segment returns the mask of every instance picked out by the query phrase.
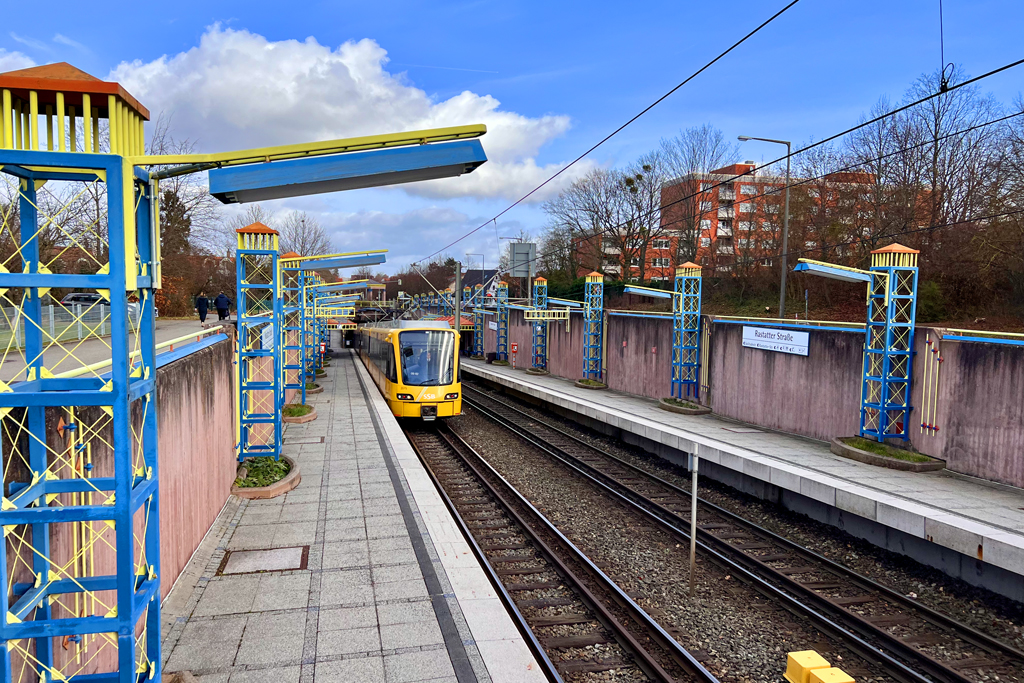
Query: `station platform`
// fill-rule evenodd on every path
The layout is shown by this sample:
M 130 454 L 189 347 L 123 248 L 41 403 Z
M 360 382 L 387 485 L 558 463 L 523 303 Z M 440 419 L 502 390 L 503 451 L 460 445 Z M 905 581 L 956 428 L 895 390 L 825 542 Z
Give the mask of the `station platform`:
M 887 548 L 911 556 L 946 573 L 1019 600 L 1024 598 L 1024 491 L 947 472 L 913 473 L 876 467 L 833 455 L 827 442 L 771 431 L 710 415 L 688 416 L 661 410 L 653 399 L 613 391 L 584 389 L 561 377 L 527 375 L 525 371 L 462 359 L 463 377 L 474 376 L 546 403 L 553 410 L 606 433 L 613 434 L 685 466 L 687 453 L 699 453 L 701 476 L 708 476 L 757 496 L 769 499 Z
M 204 683 L 313 683 L 345 681 L 407 683 L 416 681 L 501 682 L 547 680 L 367 373 L 351 351 L 339 351 L 323 380 L 324 392 L 307 398 L 319 415 L 313 422 L 286 425 L 284 454 L 296 462 L 303 478 L 297 489 L 273 499 L 244 501 L 233 495 L 163 605 L 164 672 L 189 671 Z

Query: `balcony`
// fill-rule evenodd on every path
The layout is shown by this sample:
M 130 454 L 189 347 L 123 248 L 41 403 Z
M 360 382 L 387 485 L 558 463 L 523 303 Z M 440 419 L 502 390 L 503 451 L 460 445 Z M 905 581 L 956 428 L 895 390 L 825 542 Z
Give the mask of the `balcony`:
M 731 221 L 723 220 L 719 222 L 716 233 L 717 237 L 733 237 L 733 226 Z
M 730 219 L 734 218 L 735 214 L 734 208 L 731 204 L 730 206 L 720 207 L 718 211 L 718 218 L 723 219 Z
M 723 186 L 719 188 L 719 201 L 728 200 L 730 201 L 735 200 L 736 196 L 735 191 L 731 186 Z

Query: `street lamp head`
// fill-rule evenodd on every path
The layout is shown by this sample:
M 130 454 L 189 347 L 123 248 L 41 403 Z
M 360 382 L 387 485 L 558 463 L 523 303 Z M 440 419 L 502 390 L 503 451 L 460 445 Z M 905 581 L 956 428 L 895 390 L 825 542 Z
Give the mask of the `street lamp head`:
M 740 141 L 748 141 L 752 139 L 750 136 L 742 136 L 742 135 L 737 138 Z

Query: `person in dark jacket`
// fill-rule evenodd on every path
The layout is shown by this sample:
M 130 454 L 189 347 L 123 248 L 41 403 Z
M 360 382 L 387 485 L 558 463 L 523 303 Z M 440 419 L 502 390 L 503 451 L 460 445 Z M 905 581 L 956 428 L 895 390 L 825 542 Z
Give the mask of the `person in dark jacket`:
M 209 301 L 204 292 L 202 292 L 195 298 L 195 309 L 198 313 L 201 324 L 205 324 L 205 320 L 209 309 Z
M 231 301 L 226 296 L 222 290 L 215 299 L 214 302 L 214 306 L 218 313 L 218 319 L 223 320 L 227 318 L 229 314 L 229 309 L 231 305 Z

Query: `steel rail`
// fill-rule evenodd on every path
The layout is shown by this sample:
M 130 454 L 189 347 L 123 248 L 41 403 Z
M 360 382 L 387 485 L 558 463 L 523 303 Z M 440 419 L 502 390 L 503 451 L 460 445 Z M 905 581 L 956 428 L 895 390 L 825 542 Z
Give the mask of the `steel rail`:
M 421 463 L 474 554 L 505 607 L 512 617 L 519 631 L 526 641 L 529 648 L 540 664 L 547 678 L 555 683 L 564 683 L 562 678 L 555 665 L 550 659 L 523 615 L 518 608 L 480 546 L 452 500 L 444 489 L 433 469 L 422 452 L 419 445 L 411 433 L 406 432 L 407 437 Z
M 845 578 L 858 585 L 864 590 L 877 592 L 883 597 L 917 613 L 919 617 L 937 627 L 949 630 L 955 636 L 990 653 L 1018 660 L 1024 665 L 1024 653 L 1017 649 L 993 637 L 913 599 L 879 582 L 774 532 L 704 498 L 698 497 L 699 504 L 737 525 L 749 529 L 753 534 L 761 536 L 808 560 L 822 564 L 828 570 Z M 530 415 L 517 407 L 471 388 L 474 392 L 549 429 L 589 450 L 597 453 L 624 468 L 670 490 L 675 494 L 688 500 L 691 495 L 689 491 L 594 445 L 554 425 Z M 673 513 L 676 518 L 688 522 L 677 515 Z M 843 610 L 842 605 L 834 606 Z
M 625 611 L 633 621 L 683 669 L 704 683 L 719 683 L 718 679 L 701 664 L 595 564 L 488 462 L 458 435 L 441 425 L 438 431 L 439 435 L 449 436 L 457 442 L 448 441 L 453 451 L 516 523 L 557 569 L 574 584 L 573 588 L 616 636 L 624 641 L 623 647 L 639 658 L 637 664 L 652 678 L 667 681 L 675 680 L 617 618 L 543 539 L 533 525 L 515 509 L 514 503 L 525 507 L 536 520 L 545 533 L 554 537 L 563 551 L 584 568 L 591 579 L 612 597 L 616 605 Z M 509 495 L 504 495 L 490 480 L 487 474 L 500 482 Z M 467 452 L 478 462 L 472 463 Z
M 717 563 L 744 579 L 765 596 L 780 602 L 796 615 L 808 618 L 821 629 L 843 640 L 848 647 L 869 662 L 875 662 L 883 666 L 887 673 L 903 683 L 926 683 L 931 680 L 946 683 L 971 683 L 969 679 L 906 644 L 799 583 L 707 532 L 698 530 L 698 550 L 707 554 Z M 689 544 L 688 520 L 656 502 L 630 489 L 617 480 L 520 427 L 510 420 L 494 414 L 476 401 L 465 396 L 465 385 L 463 399 L 483 414 L 557 460 L 600 488 L 650 519 L 670 533 Z M 894 654 L 913 662 L 928 674 L 923 674 L 896 658 Z M 885 649 L 869 643 L 865 638 L 875 638 L 887 644 Z M 656 515 L 646 505 L 658 509 Z M 531 421 L 541 422 L 531 416 L 527 416 Z M 764 575 L 772 577 L 770 582 Z

